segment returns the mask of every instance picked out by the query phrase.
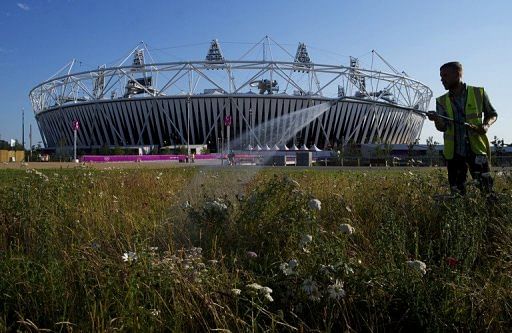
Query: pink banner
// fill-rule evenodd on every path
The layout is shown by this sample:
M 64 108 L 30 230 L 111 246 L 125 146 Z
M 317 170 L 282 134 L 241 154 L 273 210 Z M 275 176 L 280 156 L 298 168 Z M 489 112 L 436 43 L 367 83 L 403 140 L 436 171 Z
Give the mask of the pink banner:
M 145 162 L 168 161 L 186 161 L 186 155 L 83 155 L 80 160 L 82 162 L 98 162 L 102 163 L 109 162 Z M 199 154 L 194 156 L 196 160 L 203 160 L 216 159 L 220 158 L 220 154 Z

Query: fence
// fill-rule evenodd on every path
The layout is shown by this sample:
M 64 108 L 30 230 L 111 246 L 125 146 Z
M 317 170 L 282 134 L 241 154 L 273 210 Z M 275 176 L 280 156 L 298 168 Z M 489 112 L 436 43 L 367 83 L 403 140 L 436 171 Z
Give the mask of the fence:
M 25 157 L 25 152 L 23 151 L 2 150 L 1 150 L 0 151 L 0 163 L 11 162 L 19 162 L 24 161 Z

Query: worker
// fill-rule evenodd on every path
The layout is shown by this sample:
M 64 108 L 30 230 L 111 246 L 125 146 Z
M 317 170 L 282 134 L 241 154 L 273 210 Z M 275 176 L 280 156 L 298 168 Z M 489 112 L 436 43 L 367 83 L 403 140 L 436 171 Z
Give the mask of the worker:
M 443 153 L 447 163 L 449 185 L 452 194 L 466 195 L 466 183 L 468 167 L 472 177 L 484 193 L 489 194 L 493 192 L 493 180 L 490 174 L 490 147 L 486 134 L 489 128 L 497 120 L 497 114 L 483 88 L 466 85 L 462 80 L 463 70 L 462 65 L 458 62 L 448 62 L 440 67 L 441 82 L 448 92 L 436 99 L 436 111 L 431 111 L 427 113 L 429 120 L 434 121 L 437 130 L 444 132 L 444 149 Z

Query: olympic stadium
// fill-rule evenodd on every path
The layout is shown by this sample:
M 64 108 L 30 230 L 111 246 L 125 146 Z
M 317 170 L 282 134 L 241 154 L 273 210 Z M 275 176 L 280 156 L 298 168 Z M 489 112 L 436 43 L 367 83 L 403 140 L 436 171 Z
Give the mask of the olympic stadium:
M 141 42 L 116 64 L 99 66 L 91 70 L 77 70 L 77 61 L 72 61 L 51 78 L 33 88 L 29 94 L 35 116 L 45 147 L 50 150 L 74 146 L 74 124 L 78 123 L 76 143 L 78 149 L 86 152 L 102 147 L 117 148 L 184 146 L 207 146 L 213 151 L 220 149 L 220 142 L 230 141 L 233 149 L 296 149 L 301 146 L 305 149 L 329 149 L 350 143 L 361 144 L 373 143 L 408 144 L 419 138 L 425 117 L 420 111 L 426 111 L 433 92 L 424 84 L 395 69 L 376 51 L 371 52 L 371 66 L 363 67 L 357 57 L 347 57 L 345 64 L 314 63 L 307 44 L 299 43 L 290 50 L 267 36 L 250 46 L 243 54 L 224 54 L 222 41 L 214 40 L 207 43 L 198 61 L 155 61 L 150 48 Z M 379 61 L 386 69 L 377 69 L 372 65 Z M 320 112 L 314 106 L 327 105 Z

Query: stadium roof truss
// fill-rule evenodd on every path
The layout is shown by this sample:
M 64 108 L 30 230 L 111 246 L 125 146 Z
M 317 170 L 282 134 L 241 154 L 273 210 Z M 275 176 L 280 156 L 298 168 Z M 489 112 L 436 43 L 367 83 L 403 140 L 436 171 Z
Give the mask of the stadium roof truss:
M 147 45 L 143 43 L 139 44 L 116 66 L 108 67 L 104 65 L 94 70 L 72 73 L 77 61 L 73 60 L 48 80 L 38 85 L 30 91 L 29 95 L 35 114 L 73 103 L 92 103 L 115 99 L 182 95 L 214 94 L 235 95 L 248 93 L 254 87 L 259 87 L 261 94 L 292 94 L 296 96 L 311 96 L 329 98 L 337 98 L 345 96 L 421 110 L 427 110 L 433 92 L 424 84 L 395 69 L 377 51 L 372 51 L 372 65 L 374 58 L 382 61 L 389 70 L 385 71 L 361 68 L 358 59 L 350 57 L 349 66 L 313 63 L 310 59 L 306 45 L 300 42 L 295 57 L 282 46 L 267 36 L 255 44 L 238 60 L 226 60 L 217 40 L 212 41 L 205 60 L 198 61 L 154 62 Z M 291 57 L 290 61 L 273 60 L 272 43 Z M 263 60 L 241 60 L 258 47 L 263 48 Z M 279 92 L 279 85 L 285 88 Z M 201 87 L 205 89 L 199 93 Z

